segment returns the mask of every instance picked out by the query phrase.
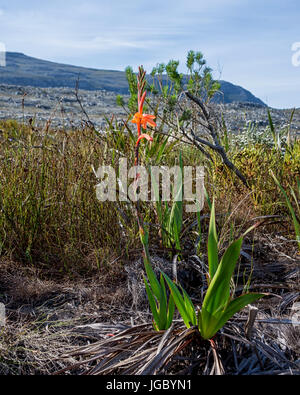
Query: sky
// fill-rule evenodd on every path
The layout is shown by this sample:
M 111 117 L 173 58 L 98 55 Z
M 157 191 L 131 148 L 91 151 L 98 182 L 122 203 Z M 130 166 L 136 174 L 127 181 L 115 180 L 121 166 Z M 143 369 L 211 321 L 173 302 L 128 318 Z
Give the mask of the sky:
M 180 61 L 180 71 L 185 72 L 186 56 L 189 50 L 201 51 L 210 67 L 214 70 L 214 78 L 225 80 L 249 90 L 272 108 L 287 108 L 300 107 L 300 0 L 150 0 L 25 0 L 0 0 L 0 43 L 4 44 L 7 51 L 19 52 L 42 59 L 80 66 L 123 71 L 129 64 L 135 71 L 141 64 L 149 73 L 157 63 L 166 63 L 171 59 Z

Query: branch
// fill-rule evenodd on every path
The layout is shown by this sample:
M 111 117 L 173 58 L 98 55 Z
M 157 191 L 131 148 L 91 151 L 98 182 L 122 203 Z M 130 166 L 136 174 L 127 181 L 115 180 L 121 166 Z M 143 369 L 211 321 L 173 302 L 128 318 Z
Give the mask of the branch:
M 86 119 L 84 122 L 98 134 L 98 131 L 97 131 L 94 123 L 90 120 L 89 116 L 83 106 L 81 100 L 79 96 L 79 75 L 76 81 L 75 91 L 74 93 L 77 101 L 80 107 L 83 114 L 85 115 Z
M 228 158 L 226 153 L 223 147 L 219 141 L 218 136 L 210 119 L 210 114 L 207 109 L 204 103 L 197 97 L 193 95 L 189 92 L 185 90 L 185 95 L 192 101 L 200 107 L 205 121 L 207 122 L 206 128 L 213 140 L 214 144 L 211 143 L 196 136 L 194 132 L 192 132 L 195 140 L 202 144 L 207 146 L 215 151 L 217 151 L 222 158 L 224 164 L 235 173 L 245 186 L 249 188 L 249 184 L 245 177 Z

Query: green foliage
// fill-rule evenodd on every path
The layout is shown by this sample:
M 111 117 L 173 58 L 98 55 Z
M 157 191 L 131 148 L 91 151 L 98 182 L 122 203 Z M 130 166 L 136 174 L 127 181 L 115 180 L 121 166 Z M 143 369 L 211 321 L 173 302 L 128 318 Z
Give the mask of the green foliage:
M 248 293 L 235 298 L 230 290 L 233 273 L 240 255 L 240 251 L 243 239 L 241 238 L 234 242 L 228 247 L 219 264 L 215 220 L 215 211 L 213 202 L 211 214 L 208 242 L 209 269 L 210 277 L 209 285 L 201 309 L 196 313 L 193 303 L 185 291 L 180 287 L 182 292 L 180 292 L 177 286 L 165 275 L 164 276 L 174 300 L 176 306 L 186 326 L 188 327 L 197 325 L 201 336 L 205 339 L 211 339 L 226 323 L 233 315 L 242 309 L 247 305 L 263 297 L 265 294 L 253 293 Z
M 159 133 L 153 133 L 153 140 L 151 144 L 145 146 L 145 151 L 143 157 L 147 165 L 148 163 L 153 166 L 158 165 L 163 162 L 167 160 L 177 143 L 176 141 L 170 141 L 170 136 L 168 135 L 166 136 Z
M 204 100 L 210 100 L 220 88 L 220 83 L 212 79 L 212 70 L 206 66 L 206 60 L 201 52 L 188 51 L 186 65 L 189 74 L 186 76 L 178 70 L 181 63 L 177 60 L 170 60 L 167 64 L 161 63 L 157 64 L 152 70 L 149 77 L 153 78 L 151 83 L 148 77 L 146 89 L 154 96 L 161 96 L 164 100 L 164 111 L 168 110 L 168 114 L 173 113 L 178 102 L 178 98 L 180 94 L 184 89 L 188 89 L 192 93 L 200 97 Z M 128 106 L 131 113 L 137 112 L 137 84 L 136 77 L 132 69 L 129 65 L 125 70 L 127 80 L 129 88 L 130 96 Z M 180 123 L 190 120 L 191 114 L 188 108 L 180 116 Z M 119 106 L 124 106 L 124 101 L 119 94 L 116 101 Z
M 160 194 L 159 187 L 156 182 L 155 177 L 151 176 L 151 180 L 155 198 L 156 202 L 155 203 L 156 212 L 159 223 L 161 230 L 162 238 L 162 242 L 165 247 L 176 248 L 179 252 L 181 248 L 181 233 L 183 222 L 183 202 L 182 198 L 183 190 L 183 184 L 182 180 L 183 174 L 183 166 L 182 155 L 180 152 L 179 159 L 179 165 L 182 177 L 178 177 L 177 183 L 174 187 L 173 195 L 174 199 L 169 208 L 168 202 L 162 202 Z M 177 196 L 174 196 L 175 192 Z
M 189 77 L 187 86 L 189 91 L 193 94 L 201 97 L 206 99 L 211 99 L 214 95 L 220 88 L 220 83 L 213 80 L 211 72 L 212 72 L 211 68 L 206 66 L 206 60 L 201 52 L 195 52 L 191 50 L 188 52 L 186 65 L 189 71 Z
M 176 306 L 187 328 L 197 325 L 197 318 L 194 305 L 185 290 L 181 286 L 181 293 L 178 288 L 167 275 L 163 272 L 163 277 L 164 277 L 168 285 Z
M 215 212 L 214 201 L 211 208 L 210 225 L 209 224 L 208 246 L 208 260 L 209 270 L 210 280 L 213 279 L 219 265 L 218 254 L 218 241 L 216 227 L 215 216 Z
M 144 276 L 144 282 L 149 303 L 150 307 L 153 317 L 153 323 L 154 329 L 158 331 L 163 330 L 167 330 L 171 325 L 173 320 L 173 316 L 175 311 L 175 306 L 172 295 L 169 298 L 169 302 L 168 299 L 166 289 L 163 277 L 161 274 L 159 282 L 154 272 L 151 264 L 151 260 L 149 252 L 149 237 L 148 230 L 143 227 L 140 231 L 140 236 L 144 249 L 144 263 L 147 279 Z
M 129 65 L 125 70 L 126 77 L 128 84 L 129 88 L 130 96 L 128 104 L 128 107 L 132 113 L 136 113 L 138 110 L 137 102 L 138 96 L 137 80 L 132 68 Z
M 297 181 L 297 195 L 293 188 L 289 185 L 291 196 L 293 197 L 297 210 L 297 214 L 293 207 L 291 202 L 286 192 L 272 171 L 270 171 L 271 174 L 276 184 L 285 198 L 286 204 L 291 215 L 294 226 L 296 237 L 296 239 L 298 243 L 298 248 L 300 252 L 300 219 L 299 221 L 300 215 L 300 208 L 299 204 L 300 194 L 300 182 L 298 178 Z
M 237 168 L 245 175 L 250 185 L 252 192 L 250 196 L 257 215 L 269 215 L 278 214 L 282 199 L 279 189 L 274 188 L 274 181 L 269 171 L 272 170 L 285 190 L 289 189 L 289 185 L 295 190 L 297 187 L 296 179 L 300 177 L 300 140 L 295 141 L 290 143 L 289 147 L 284 154 L 268 144 L 261 142 L 260 144 L 249 141 L 243 145 L 243 149 L 239 145 L 235 145 L 236 137 L 228 133 L 228 137 L 229 149 L 228 154 Z M 211 175 L 214 179 L 215 189 L 218 193 L 218 199 L 225 195 L 235 187 L 235 179 L 229 171 L 225 167 L 220 158 L 214 156 L 214 165 L 211 169 Z
M 123 98 L 119 93 L 116 97 L 116 104 L 121 107 L 124 107 L 125 106 L 125 102 Z
M 121 202 L 108 202 L 100 203 L 95 196 L 95 187 L 97 180 L 92 170 L 92 165 L 96 170 L 101 163 L 111 164 L 115 169 L 118 177 L 119 158 L 126 156 L 132 164 L 134 160 L 132 148 L 136 139 L 130 128 L 118 126 L 117 121 L 110 119 L 107 123 L 105 138 L 88 129 L 62 132 L 50 131 L 46 135 L 36 132 L 13 121 L 0 121 L 0 184 L 1 188 L 0 203 L 0 253 L 9 256 L 14 260 L 42 266 L 44 270 L 65 270 L 78 272 L 103 267 L 125 252 L 125 257 L 136 244 L 137 236 L 134 215 L 129 205 Z M 234 162 L 249 180 L 253 180 L 252 192 L 249 197 L 249 207 L 254 216 L 278 214 L 285 215 L 289 212 L 285 197 L 270 174 L 271 169 L 287 195 L 298 218 L 297 204 L 292 194 L 292 189 L 297 197 L 297 177 L 300 178 L 300 141 L 292 142 L 284 155 L 275 151 L 267 146 L 249 143 L 247 147 L 239 151 L 233 147 L 233 136 L 228 132 L 229 152 Z M 147 164 L 173 166 L 181 151 L 183 160 L 193 167 L 203 163 L 203 158 L 195 149 L 158 133 L 154 133 L 152 145 L 142 144 L 140 151 L 142 161 Z M 206 168 L 207 177 L 211 177 L 207 186 L 209 193 L 213 193 L 220 205 L 231 197 L 234 201 L 230 210 L 234 210 L 234 202 L 240 202 L 243 191 L 236 188 L 235 181 L 221 162 L 214 158 L 214 165 Z M 155 225 L 151 228 L 151 234 L 156 245 L 163 236 L 163 246 L 171 246 L 167 223 L 170 216 L 172 204 L 167 206 L 162 201 L 161 216 L 157 205 L 153 211 L 150 205 L 141 204 L 141 208 L 148 221 Z M 292 219 L 291 226 L 281 227 L 287 238 L 296 233 Z M 196 219 L 187 214 L 184 218 L 185 223 L 190 223 Z M 182 236 L 186 226 L 182 226 L 180 237 L 180 248 L 184 248 Z M 238 222 L 243 222 L 244 212 L 237 211 Z M 203 241 L 205 226 L 199 222 Z
M 182 88 L 183 74 L 180 74 L 178 71 L 179 61 L 171 60 L 170 60 L 166 66 L 166 70 L 167 74 L 170 79 L 170 80 L 174 85 L 174 90 L 175 94 L 179 94 Z
M 235 299 L 230 290 L 233 273 L 240 255 L 240 251 L 243 239 L 241 238 L 232 243 L 225 252 L 213 276 L 210 280 L 209 286 L 206 293 L 199 316 L 199 331 L 204 339 L 210 339 L 218 332 L 233 315 L 242 309 L 247 305 L 263 297 L 265 295 L 251 293 L 242 295 Z M 216 243 L 214 225 L 212 225 L 209 232 L 214 234 L 211 237 L 214 242 L 208 244 L 208 254 L 215 256 Z M 213 270 L 209 269 L 212 274 L 216 267 L 216 265 L 211 258 L 210 265 Z M 211 222 L 214 222 L 214 204 L 213 204 L 211 216 Z
M 179 119 L 179 123 L 181 127 L 182 125 L 185 121 L 190 121 L 192 116 L 192 111 L 189 109 L 185 109 L 182 113 Z

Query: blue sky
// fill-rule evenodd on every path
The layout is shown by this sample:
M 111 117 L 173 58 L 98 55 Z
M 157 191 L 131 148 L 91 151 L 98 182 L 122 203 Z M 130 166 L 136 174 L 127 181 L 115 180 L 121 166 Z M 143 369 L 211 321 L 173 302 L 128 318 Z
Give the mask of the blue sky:
M 202 51 L 208 63 L 214 70 L 215 77 L 240 85 L 249 90 L 272 107 L 279 108 L 300 107 L 300 66 L 296 67 L 292 64 L 292 56 L 298 54 L 292 51 L 292 44 L 300 41 L 300 0 L 179 0 L 53 0 L 49 1 L 25 0 L 0 0 L 0 42 L 5 43 L 7 51 L 15 51 L 43 59 L 72 64 L 103 69 L 124 70 L 129 64 L 136 70 L 141 63 L 149 72 L 158 63 L 173 59 L 181 61 L 181 72 L 185 71 L 185 57 L 190 49 Z

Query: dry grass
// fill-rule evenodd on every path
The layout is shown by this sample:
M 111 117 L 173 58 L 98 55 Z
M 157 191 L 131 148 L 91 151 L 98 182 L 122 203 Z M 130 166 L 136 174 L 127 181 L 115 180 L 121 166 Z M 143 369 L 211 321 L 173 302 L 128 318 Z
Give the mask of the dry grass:
M 215 338 L 216 350 L 212 349 L 209 343 L 201 340 L 197 330 L 187 331 L 181 321 L 176 321 L 167 336 L 153 331 L 149 309 L 141 278 L 135 284 L 139 299 L 135 305 L 131 279 L 135 271 L 135 280 L 140 277 L 141 267 L 137 261 L 129 264 L 131 274 L 103 273 L 81 281 L 66 280 L 59 282 L 38 279 L 37 274 L 25 268 L 17 270 L 7 263 L 2 265 L 0 291 L 1 299 L 7 306 L 7 324 L 1 331 L 0 340 L 1 348 L 0 373 L 5 374 L 30 375 L 35 374 L 167 374 L 198 374 L 203 375 L 224 373 L 229 375 L 252 374 L 300 374 L 300 327 L 291 324 L 293 304 L 299 300 L 299 260 L 296 252 L 287 258 L 286 247 L 283 242 L 279 251 L 276 241 L 269 238 L 257 237 L 254 244 L 254 261 L 250 262 L 245 256 L 241 262 L 239 283 L 243 284 L 244 279 L 251 273 L 253 289 L 271 293 L 268 297 L 258 303 L 258 314 L 251 339 L 246 338 L 245 325 L 247 318 L 247 310 L 235 316 Z M 200 304 L 205 288 L 205 267 L 191 255 L 178 264 L 179 278 L 192 296 L 194 302 Z M 153 256 L 158 268 L 167 267 L 167 258 L 158 260 Z M 161 358 L 156 357 L 159 348 Z
M 296 374 L 299 370 L 299 328 L 290 324 L 293 304 L 299 302 L 299 256 L 294 238 L 293 228 L 280 193 L 272 183 L 268 170 L 272 168 L 285 187 L 289 182 L 293 185 L 299 173 L 299 143 L 295 143 L 293 155 L 282 161 L 272 157 L 272 152 L 260 150 L 231 155 L 236 163 L 253 182 L 251 191 L 247 190 L 218 162 L 206 167 L 208 193 L 216 197 L 217 225 L 221 236 L 220 253 L 236 237 L 254 223 L 260 222 L 259 228 L 245 238 L 239 268 L 235 277 L 236 291 L 241 292 L 244 288 L 275 294 L 258 303 L 259 311 L 252 339 L 247 339 L 244 330 L 247 311 L 235 317 L 216 338 L 217 351 L 200 339 L 196 331 L 186 333 L 178 321 L 162 342 L 162 335 L 152 332 L 150 314 L 141 276 L 143 265 L 139 262 L 141 252 L 134 215 L 132 208 L 121 203 L 101 203 L 97 200 L 94 187 L 97 182 L 92 169 L 104 162 L 117 167 L 120 153 L 133 160 L 130 140 L 123 130 L 117 131 L 111 124 L 105 138 L 88 129 L 68 131 L 38 130 L 12 122 L 0 123 L 0 184 L 1 188 L 0 237 L 0 302 L 5 304 L 7 311 L 6 327 L 0 328 L 0 374 L 50 374 L 60 371 L 65 374 L 122 373 L 202 374 L 219 373 L 234 374 Z M 177 264 L 177 276 L 196 304 L 200 304 L 206 289 L 205 273 L 207 263 L 206 248 L 209 211 L 206 204 L 203 212 L 201 251 L 196 255 L 197 225 L 195 216 L 185 216 L 181 259 Z M 145 221 L 153 224 L 150 235 L 150 249 L 155 268 L 172 272 L 173 258 L 170 251 L 161 247 L 159 231 L 151 204 L 142 206 Z M 164 164 L 173 166 L 174 160 L 182 149 L 184 164 L 197 165 L 205 163 L 201 154 L 194 149 L 177 143 L 163 158 Z M 128 354 L 112 356 L 113 348 L 125 340 L 133 341 L 136 348 Z M 159 361 L 156 357 L 157 347 L 163 350 L 165 358 Z M 175 344 L 174 333 L 183 335 L 181 342 Z M 265 166 L 261 171 L 261 162 L 257 161 L 257 151 Z M 135 352 L 135 365 L 131 365 L 131 352 Z M 119 365 L 108 365 L 113 356 Z M 142 355 L 147 356 L 148 366 L 143 365 Z M 147 329 L 147 340 L 139 329 Z M 147 341 L 152 347 L 139 349 Z M 108 351 L 97 354 L 104 345 Z M 145 158 L 146 151 L 140 154 Z M 89 362 L 92 353 L 94 360 Z

